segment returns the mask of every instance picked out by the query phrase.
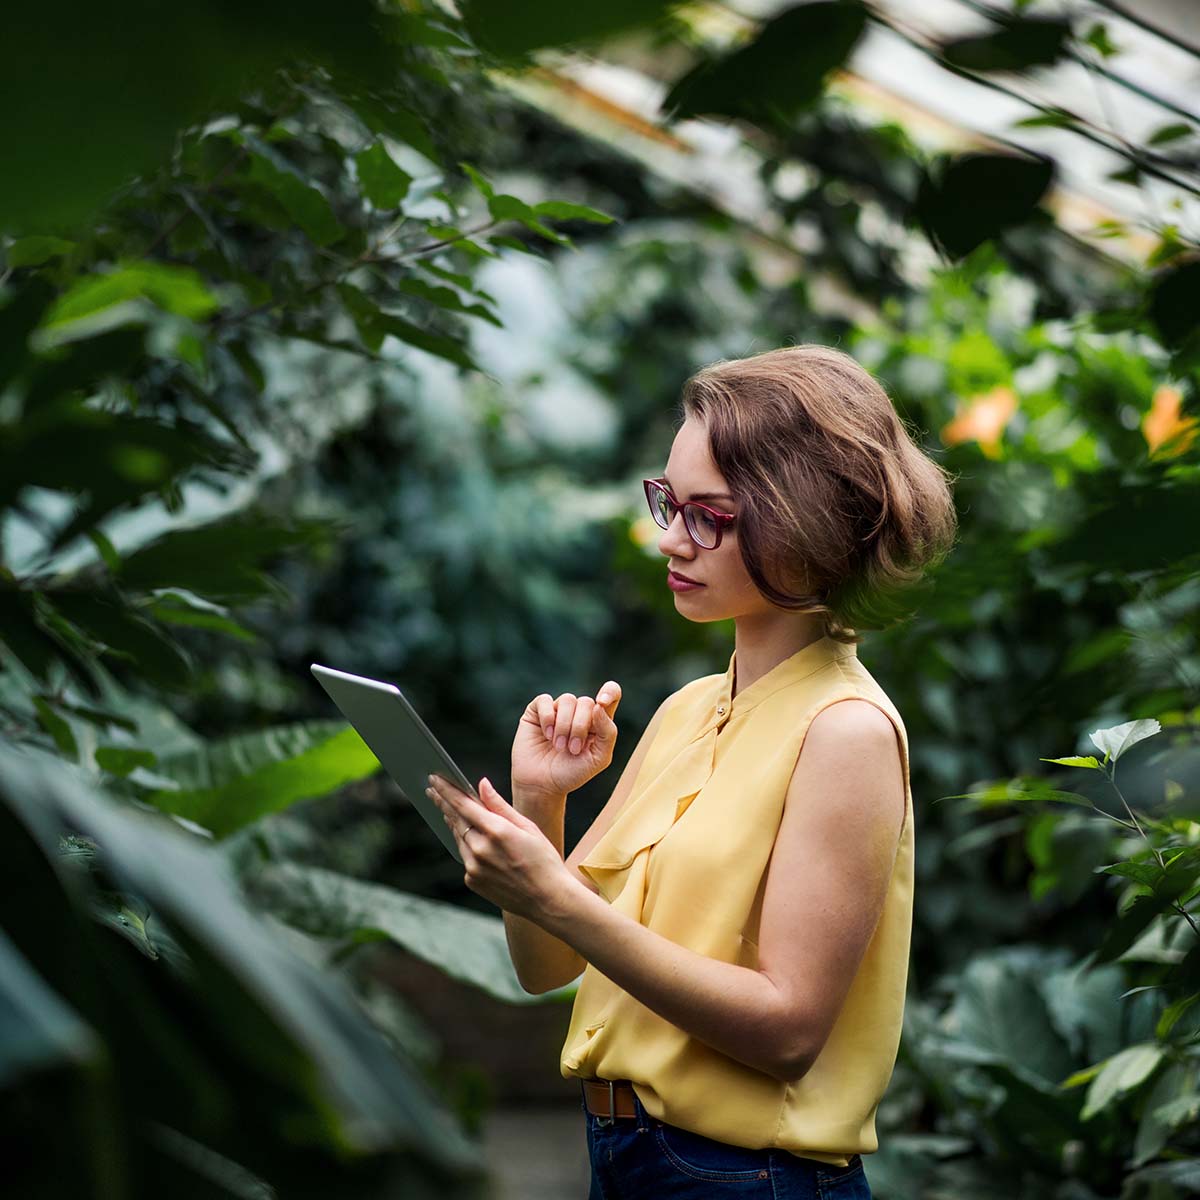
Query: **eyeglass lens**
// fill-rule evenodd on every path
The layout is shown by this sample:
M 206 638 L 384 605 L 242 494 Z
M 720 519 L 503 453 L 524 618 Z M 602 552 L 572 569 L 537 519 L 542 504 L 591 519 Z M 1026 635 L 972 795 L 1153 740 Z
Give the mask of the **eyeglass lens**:
M 685 523 L 690 535 L 697 544 L 705 548 L 714 548 L 717 540 L 717 523 L 705 510 L 690 503 L 686 503 L 680 506 L 683 510 Z M 661 486 L 651 486 L 649 499 L 652 514 L 660 528 L 669 528 L 677 507 Z

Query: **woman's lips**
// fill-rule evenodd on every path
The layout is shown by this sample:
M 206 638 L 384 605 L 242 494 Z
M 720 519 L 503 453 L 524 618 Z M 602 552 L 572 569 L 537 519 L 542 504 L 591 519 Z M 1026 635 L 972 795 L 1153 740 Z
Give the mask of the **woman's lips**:
M 691 591 L 706 585 L 690 580 L 668 569 L 667 584 L 675 592 Z

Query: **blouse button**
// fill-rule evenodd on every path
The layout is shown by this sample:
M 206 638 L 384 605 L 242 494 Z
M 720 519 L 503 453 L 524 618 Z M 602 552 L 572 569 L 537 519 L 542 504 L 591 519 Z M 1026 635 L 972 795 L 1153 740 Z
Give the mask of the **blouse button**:
M 724 715 L 725 711 L 726 711 L 724 706 L 718 706 L 717 711 L 718 715 Z

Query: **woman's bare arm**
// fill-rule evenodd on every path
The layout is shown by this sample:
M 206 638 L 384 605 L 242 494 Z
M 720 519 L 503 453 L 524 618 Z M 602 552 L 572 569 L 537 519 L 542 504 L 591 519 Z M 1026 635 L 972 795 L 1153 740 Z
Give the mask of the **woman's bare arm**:
M 533 922 L 504 910 L 503 915 L 510 956 L 522 987 L 531 994 L 541 994 L 570 983 L 584 971 L 585 961 L 574 949 Z M 610 828 L 629 797 L 635 780 L 658 729 L 670 697 L 653 715 L 609 799 L 566 860 L 578 880 L 595 894 L 595 884 L 579 870 L 578 865 Z M 513 788 L 513 806 L 517 811 L 535 822 L 561 855 L 563 851 L 566 796 L 525 795 Z

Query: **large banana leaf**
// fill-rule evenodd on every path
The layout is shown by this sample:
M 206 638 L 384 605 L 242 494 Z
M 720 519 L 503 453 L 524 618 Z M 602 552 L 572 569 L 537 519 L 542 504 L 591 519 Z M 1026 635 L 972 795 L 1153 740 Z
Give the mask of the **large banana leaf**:
M 73 1009 L 103 1047 L 122 1085 L 107 1114 L 123 1134 L 98 1137 L 96 1123 L 69 1122 L 63 1092 L 31 1092 L 25 1123 L 58 1143 L 52 1171 L 59 1183 L 73 1176 L 74 1191 L 115 1196 L 244 1194 L 227 1184 L 241 1169 L 291 1195 L 475 1197 L 482 1182 L 481 1156 L 416 1072 L 395 1055 L 339 978 L 304 961 L 245 907 L 219 852 L 158 816 L 125 807 L 90 789 L 85 775 L 46 755 L 0 747 L 0 919 L 16 950 L 59 998 L 59 1013 Z M 97 877 L 121 893 L 143 898 L 155 922 L 164 922 L 182 953 L 154 960 L 92 919 Z M 0 1061 L 11 1061 L 38 1029 L 12 1005 L 13 1016 L 0 1027 Z M 97 847 L 91 873 L 59 864 L 59 844 L 66 833 L 86 838 Z M 93 1188 L 88 1157 L 67 1153 L 78 1141 L 107 1148 L 109 1191 Z M 31 1169 L 20 1175 L 21 1194 L 50 1195 Z M 5 1113 L 12 1112 L 13 1092 L 0 1086 Z M 205 1175 L 202 1163 L 228 1165 Z
M 523 1004 L 571 1000 L 576 992 L 575 983 L 534 997 L 521 987 L 511 962 L 502 919 L 401 891 L 380 884 L 361 881 L 323 868 L 285 862 L 268 864 L 247 877 L 246 884 L 255 900 L 292 925 L 317 936 L 347 938 L 359 942 L 386 938 L 452 976 L 508 1003 Z
M 278 812 L 300 800 L 325 795 L 348 783 L 370 776 L 379 769 L 379 762 L 354 729 L 341 720 L 313 720 L 236 735 L 206 743 L 159 760 L 154 767 L 155 774 L 175 782 L 176 789 L 163 787 L 143 792 L 141 798 L 166 812 L 197 823 L 221 838 L 271 813 Z

